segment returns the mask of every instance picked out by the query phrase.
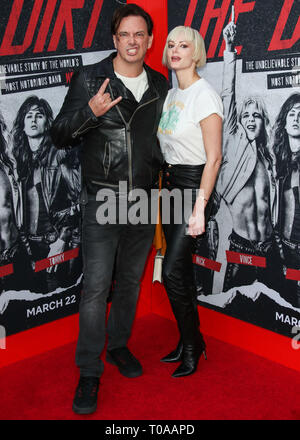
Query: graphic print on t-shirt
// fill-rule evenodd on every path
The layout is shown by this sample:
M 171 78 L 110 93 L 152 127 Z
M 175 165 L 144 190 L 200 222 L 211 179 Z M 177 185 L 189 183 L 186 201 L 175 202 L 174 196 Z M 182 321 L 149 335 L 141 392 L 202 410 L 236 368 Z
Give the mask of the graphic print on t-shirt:
M 182 102 L 178 101 L 172 101 L 168 106 L 167 110 L 163 111 L 158 129 L 160 133 L 165 134 L 169 134 L 169 135 L 173 134 L 176 129 L 179 120 L 180 110 L 181 112 L 184 108 L 184 104 Z

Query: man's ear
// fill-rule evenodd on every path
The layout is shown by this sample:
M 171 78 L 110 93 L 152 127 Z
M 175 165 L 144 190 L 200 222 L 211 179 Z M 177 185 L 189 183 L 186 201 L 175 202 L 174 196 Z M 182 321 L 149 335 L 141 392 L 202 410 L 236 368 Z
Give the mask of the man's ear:
M 114 46 L 116 50 L 116 35 L 112 35 Z
M 148 49 L 150 49 L 152 45 L 153 41 L 153 33 L 149 38 L 148 45 Z

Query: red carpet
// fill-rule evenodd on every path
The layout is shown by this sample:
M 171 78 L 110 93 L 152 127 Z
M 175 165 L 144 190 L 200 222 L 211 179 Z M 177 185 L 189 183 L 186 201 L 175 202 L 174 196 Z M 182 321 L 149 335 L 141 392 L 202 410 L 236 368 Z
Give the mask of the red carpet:
M 176 345 L 177 333 L 175 323 L 155 315 L 149 315 L 136 320 L 130 347 L 143 364 L 145 375 L 134 379 L 128 379 L 120 375 L 116 367 L 105 363 L 105 371 L 102 377 L 99 395 L 99 406 L 97 412 L 88 416 L 76 416 L 71 409 L 73 396 L 79 374 L 74 364 L 75 342 L 40 355 L 0 369 L 0 387 L 1 391 L 0 420 L 73 420 L 77 419 L 102 420 L 293 420 L 300 420 L 299 394 L 300 390 L 300 376 L 297 372 L 210 337 L 206 337 L 208 361 L 201 358 L 197 373 L 185 378 L 172 378 L 171 374 L 178 364 L 168 365 L 162 363 L 158 360 Z

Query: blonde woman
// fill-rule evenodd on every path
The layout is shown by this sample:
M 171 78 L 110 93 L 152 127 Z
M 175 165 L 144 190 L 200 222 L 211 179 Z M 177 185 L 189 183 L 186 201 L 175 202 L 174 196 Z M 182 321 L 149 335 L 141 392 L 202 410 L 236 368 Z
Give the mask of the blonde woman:
M 167 246 L 163 267 L 163 280 L 174 315 L 176 319 L 180 335 L 180 339 L 176 349 L 160 360 L 164 362 L 182 362 L 171 376 L 179 377 L 195 373 L 200 356 L 205 352 L 205 343 L 199 329 L 199 322 L 194 281 L 192 257 L 195 243 L 195 237 L 205 232 L 205 218 L 208 214 L 208 206 L 210 197 L 214 188 L 222 157 L 221 148 L 223 109 L 220 97 L 209 83 L 200 76 L 197 69 L 206 64 L 206 52 L 202 37 L 196 30 L 185 26 L 178 26 L 168 35 L 163 55 L 163 64 L 175 72 L 178 86 L 169 90 L 164 106 L 158 132 L 158 136 L 165 161 L 163 175 L 163 191 L 177 190 L 182 194 L 180 207 L 174 198 L 170 197 L 170 211 L 164 220 L 164 212 L 167 208 L 162 197 L 162 220 Z M 190 214 L 186 216 L 189 198 L 187 194 L 192 195 Z

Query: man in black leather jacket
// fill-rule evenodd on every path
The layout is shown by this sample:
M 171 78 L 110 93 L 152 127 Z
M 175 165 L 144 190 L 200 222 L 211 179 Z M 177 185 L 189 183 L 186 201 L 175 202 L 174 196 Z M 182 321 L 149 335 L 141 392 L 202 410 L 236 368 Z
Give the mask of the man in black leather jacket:
M 18 201 L 13 184 L 16 216 L 19 226 L 21 241 L 26 249 L 27 257 L 23 263 L 29 290 L 46 294 L 54 291 L 69 281 L 69 263 L 52 266 L 42 271 L 35 272 L 36 262 L 59 254 L 73 247 L 74 237 L 78 236 L 79 210 L 78 204 L 80 185 L 79 167 L 75 165 L 77 160 L 76 149 L 57 150 L 52 143 L 49 132 L 53 119 L 52 109 L 48 101 L 35 95 L 31 95 L 25 99 L 18 110 L 13 124 L 12 137 L 12 154 L 15 165 L 15 172 L 19 182 L 20 200 Z
M 152 20 L 149 14 L 135 4 L 128 4 L 117 9 L 114 14 L 111 27 L 115 47 L 117 51 L 99 63 L 85 67 L 73 75 L 69 90 L 61 110 L 54 122 L 51 132 L 53 141 L 58 148 L 81 142 L 82 160 L 83 191 L 81 200 L 83 215 L 82 243 L 84 280 L 83 291 L 80 306 L 80 329 L 75 361 L 80 370 L 80 378 L 72 408 L 76 413 L 87 414 L 96 410 L 99 380 L 104 368 L 103 363 L 99 358 L 105 343 L 105 317 L 108 297 L 114 276 L 112 302 L 107 324 L 108 342 L 106 360 L 119 368 L 120 373 L 128 377 L 136 377 L 142 374 L 142 366 L 127 347 L 136 308 L 140 281 L 154 234 L 154 224 L 133 224 L 120 218 L 113 224 L 99 224 L 99 210 L 101 206 L 99 190 L 107 190 L 117 205 L 125 204 L 128 213 L 132 204 L 129 192 L 136 189 L 143 189 L 147 193 L 158 184 L 158 175 L 163 161 L 156 136 L 163 104 L 168 88 L 166 79 L 144 63 L 145 54 L 152 44 Z

